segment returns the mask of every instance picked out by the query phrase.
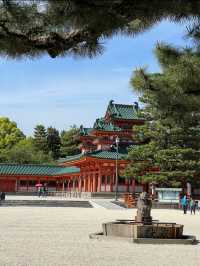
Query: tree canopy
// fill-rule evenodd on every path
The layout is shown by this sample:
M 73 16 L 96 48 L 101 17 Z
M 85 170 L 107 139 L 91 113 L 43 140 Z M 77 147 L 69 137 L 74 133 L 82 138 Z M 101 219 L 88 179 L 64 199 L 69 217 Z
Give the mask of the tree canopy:
M 50 127 L 48 128 L 47 129 L 47 140 L 48 150 L 51 152 L 53 159 L 57 159 L 61 156 L 60 155 L 61 138 L 60 137 L 59 132 L 56 128 Z
M 1 117 L 0 120 L 0 162 L 3 163 L 7 162 L 10 163 L 15 163 L 24 164 L 28 163 L 37 164 L 54 163 L 55 165 L 57 159 L 62 156 L 63 157 L 80 153 L 79 146 L 80 142 L 79 137 L 79 130 L 76 126 L 72 126 L 69 130 L 64 130 L 60 133 L 57 129 L 53 127 L 49 127 L 46 129 L 44 125 L 40 124 L 36 125 L 33 137 L 26 137 L 24 133 L 18 128 L 16 123 L 9 120 L 9 118 Z
M 13 146 L 22 139 L 26 137 L 25 136 L 22 131 L 18 128 L 16 123 L 12 121 L 8 120 L 10 119 L 6 117 L 0 117 L 0 150 L 3 149 L 10 148 Z
M 27 138 L 22 140 L 15 144 L 12 148 L 8 149 L 1 150 L 0 153 L 0 162 L 14 163 L 25 164 L 31 163 L 32 164 L 46 164 L 53 163 L 53 159 L 49 154 L 45 154 L 42 150 L 39 151 L 35 149 L 34 142 L 32 138 Z
M 199 90 L 200 74 L 200 55 L 198 51 L 185 49 L 178 49 L 165 44 L 159 44 L 156 48 L 155 52 L 161 66 L 162 72 L 158 73 L 148 73 L 146 69 L 139 69 L 135 71 L 131 80 L 134 90 L 141 94 L 141 101 L 145 104 L 144 113 L 147 121 L 144 126 L 134 127 L 134 133 L 140 146 L 130 148 L 129 157 L 131 163 L 126 172 L 128 176 L 136 176 L 137 179 L 147 182 L 154 181 L 164 185 L 179 185 L 188 181 L 193 182 L 199 182 L 200 172 L 200 98 Z
M 34 129 L 34 143 L 35 149 L 39 151 L 43 151 L 46 155 L 49 152 L 47 140 L 47 131 L 44 125 L 40 124 L 38 124 Z
M 61 0 L 57 1 L 51 0 L 25 0 L 21 1 L 11 0 L 0 0 L 0 54 L 15 58 L 23 56 L 29 56 L 33 57 L 38 56 L 44 53 L 48 53 L 52 57 L 61 56 L 71 54 L 78 56 L 87 56 L 91 57 L 102 53 L 104 49 L 102 44 L 104 40 L 118 33 L 131 35 L 133 36 L 143 31 L 148 29 L 153 25 L 163 19 L 168 19 L 179 22 L 188 21 L 188 34 L 196 40 L 199 40 L 200 34 L 199 26 L 200 2 L 193 0 L 165 0 L 167 1 L 153 0 L 150 4 L 148 0 Z
M 63 130 L 61 133 L 61 157 L 64 157 L 78 154 L 79 153 L 80 153 L 79 145 L 80 143 L 80 130 L 76 126 L 72 126 L 69 130 Z

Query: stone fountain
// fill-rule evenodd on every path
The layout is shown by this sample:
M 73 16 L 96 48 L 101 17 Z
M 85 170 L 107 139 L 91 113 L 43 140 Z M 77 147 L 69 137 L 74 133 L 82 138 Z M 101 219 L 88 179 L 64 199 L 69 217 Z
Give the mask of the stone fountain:
M 183 235 L 183 225 L 174 223 L 162 222 L 157 221 L 159 220 L 153 220 L 151 216 L 152 201 L 149 198 L 147 192 L 141 193 L 137 202 L 137 214 L 134 220 L 117 220 L 113 222 L 102 223 L 103 232 L 95 234 L 91 234 L 89 238 L 98 238 L 102 237 L 106 238 L 113 237 L 128 239 L 136 243 L 166 244 L 193 244 L 196 242 L 196 238 L 193 236 L 187 236 Z

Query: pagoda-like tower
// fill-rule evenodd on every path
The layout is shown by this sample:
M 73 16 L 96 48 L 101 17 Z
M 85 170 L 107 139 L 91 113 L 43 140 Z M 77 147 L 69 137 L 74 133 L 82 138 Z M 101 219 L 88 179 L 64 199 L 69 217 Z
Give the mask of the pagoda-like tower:
M 78 190 L 88 192 L 99 192 L 106 191 L 110 192 L 115 191 L 116 163 L 119 171 L 119 191 L 135 191 L 136 188 L 134 179 L 131 181 L 121 177 L 126 166 L 127 166 L 128 162 L 126 158 L 127 153 L 127 149 L 130 145 L 134 145 L 133 130 L 134 125 L 140 125 L 144 124 L 144 120 L 140 117 L 139 107 L 136 102 L 132 105 L 116 104 L 111 100 L 109 103 L 104 117 L 96 119 L 92 128 L 88 128 L 80 127 L 80 137 L 81 143 L 80 148 L 81 154 L 67 157 L 60 160 L 61 164 L 67 166 L 75 166 L 80 168 L 80 177 Z M 116 152 L 115 141 L 117 137 L 120 139 L 118 153 Z
M 80 148 L 82 153 L 95 151 L 96 150 L 113 150 L 113 145 L 117 136 L 119 137 L 120 141 L 120 147 L 125 149 L 129 146 L 134 144 L 133 131 L 133 125 L 140 125 L 144 124 L 144 120 L 139 117 L 139 108 L 137 103 L 130 105 L 116 104 L 111 100 L 108 105 L 106 113 L 104 117 L 96 119 L 96 120 L 92 128 L 85 128 L 82 126 L 80 127 L 81 137 L 80 135 L 81 143 Z

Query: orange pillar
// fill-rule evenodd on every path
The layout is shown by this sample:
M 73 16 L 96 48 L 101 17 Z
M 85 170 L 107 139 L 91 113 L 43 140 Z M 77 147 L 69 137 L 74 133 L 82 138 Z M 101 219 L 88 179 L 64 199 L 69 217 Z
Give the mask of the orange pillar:
M 93 190 L 92 176 L 90 173 L 89 178 L 90 182 L 89 191 L 90 192 L 94 191 Z
M 104 191 L 107 192 L 107 174 L 105 174 L 104 177 Z
M 88 192 L 91 192 L 91 186 L 90 173 L 87 178 L 88 178 Z
M 86 174 L 85 178 L 86 186 L 85 184 L 86 190 L 84 191 L 88 192 L 88 176 Z
M 16 177 L 15 186 L 15 192 L 19 191 L 18 190 L 18 179 Z
M 113 192 L 113 174 L 111 172 L 110 177 L 110 192 Z
M 98 171 L 98 184 L 97 191 L 100 192 L 101 192 L 101 171 Z
M 93 180 L 93 192 L 96 192 L 97 190 L 96 177 L 95 171 L 93 174 L 93 178 L 92 176 Z
M 87 176 L 83 175 L 83 183 L 84 181 L 83 187 L 83 191 L 86 192 L 86 177 Z
M 78 181 L 79 179 L 78 183 L 79 181 L 79 187 L 78 191 L 81 192 L 82 190 L 82 177 L 80 175 Z
M 62 180 L 62 192 L 66 191 L 65 190 L 65 183 L 63 178 Z

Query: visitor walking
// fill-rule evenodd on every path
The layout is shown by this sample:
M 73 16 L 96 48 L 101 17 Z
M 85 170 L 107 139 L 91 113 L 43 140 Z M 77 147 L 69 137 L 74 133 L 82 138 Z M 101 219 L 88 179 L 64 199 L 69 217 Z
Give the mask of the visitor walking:
M 200 210 L 200 200 L 198 200 L 197 203 L 197 208 L 199 212 Z
M 196 204 L 195 199 L 194 201 L 191 197 L 190 202 L 190 209 L 191 215 L 193 212 L 195 216 L 196 207 Z
M 5 196 L 6 196 L 5 192 L 1 192 L 0 196 L 0 200 L 3 201 L 5 200 Z
M 184 212 L 185 215 L 187 212 L 188 203 L 187 200 L 186 195 L 184 195 L 181 200 L 181 205 Z
M 42 187 L 40 185 L 38 188 L 38 196 L 39 198 L 42 194 Z
M 43 188 L 44 192 L 44 196 L 47 196 L 48 192 L 48 190 L 47 183 L 45 183 Z

